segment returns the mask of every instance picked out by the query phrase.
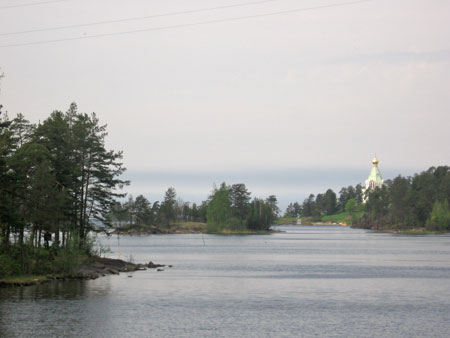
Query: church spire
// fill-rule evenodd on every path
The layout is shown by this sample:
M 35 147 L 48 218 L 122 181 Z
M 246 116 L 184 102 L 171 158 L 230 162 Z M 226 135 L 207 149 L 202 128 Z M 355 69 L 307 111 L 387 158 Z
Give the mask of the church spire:
M 372 160 L 372 163 L 374 167 L 377 166 L 378 166 L 379 161 L 378 160 L 376 156 L 376 154 Z
M 365 182 L 365 189 L 363 189 L 364 199 L 364 203 L 367 199 L 367 197 L 366 192 L 367 192 L 376 188 L 376 187 L 380 187 L 383 186 L 384 182 L 378 167 L 379 161 L 377 157 L 375 156 L 372 160 L 372 162 L 373 166 L 368 178 Z

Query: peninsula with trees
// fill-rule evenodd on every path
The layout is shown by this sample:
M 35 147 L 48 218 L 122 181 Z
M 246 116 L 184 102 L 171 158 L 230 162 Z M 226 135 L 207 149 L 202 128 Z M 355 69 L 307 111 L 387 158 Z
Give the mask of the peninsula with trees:
M 277 198 L 273 195 L 265 199 L 253 198 L 243 183 L 228 185 L 224 183 L 214 188 L 208 199 L 199 205 L 186 203 L 176 199 L 176 191 L 171 186 L 166 192 L 163 201 L 151 204 L 143 195 L 120 202 L 127 196 L 119 190 L 130 182 L 120 179 L 125 170 L 122 161 L 122 152 L 110 150 L 105 148 L 106 125 L 101 125 L 95 114 L 79 113 L 76 103 L 72 103 L 66 112 L 54 111 L 43 121 L 36 124 L 30 123 L 21 113 L 12 119 L 0 111 L 0 279 L 23 275 L 33 278 L 37 276 L 55 275 L 72 276 L 84 264 L 89 261 L 109 267 L 100 273 L 110 270 L 111 262 L 99 261 L 98 251 L 90 235 L 94 232 L 150 233 L 203 232 L 219 234 L 242 234 L 268 232 L 278 213 Z M 116 269 L 123 268 L 124 264 L 115 262 Z
M 319 222 L 344 223 L 353 227 L 381 231 L 412 233 L 439 232 L 450 232 L 450 167 L 446 166 L 431 167 L 427 170 L 409 177 L 399 175 L 393 179 L 383 181 L 378 170 L 378 159 L 374 158 L 372 162 L 373 168 L 366 182 L 366 189 L 360 185 L 344 187 L 339 191 L 339 198 L 330 188 L 323 194 L 311 195 L 301 204 L 297 202 L 289 204 L 283 218 L 278 220 L 279 223 L 288 223 L 300 218 L 306 223 Z
M 78 113 L 76 104 L 72 103 L 67 112 L 55 111 L 41 123 L 32 124 L 21 114 L 10 120 L 6 114 L 1 113 L 0 120 L 0 278 L 16 275 L 41 275 L 57 273 L 69 274 L 87 259 L 96 255 L 95 249 L 89 234 L 100 224 L 111 225 L 110 212 L 117 199 L 126 196 L 117 189 L 129 183 L 119 178 L 125 169 L 121 163 L 122 153 L 105 149 L 106 126 L 100 124 L 95 114 Z
M 270 232 L 270 227 L 278 216 L 279 212 L 276 195 L 272 195 L 264 199 L 260 198 L 251 198 L 251 194 L 243 183 L 228 185 L 224 182 L 218 187 L 214 187 L 208 198 L 199 205 L 176 198 L 176 190 L 172 187 L 168 188 L 162 202 L 156 201 L 152 204 L 144 195 L 138 195 L 135 200 L 131 195 L 126 202 L 117 201 L 111 210 L 111 219 L 114 223 L 115 233 L 123 234 L 196 233 L 225 234 L 246 234 L 266 232 Z

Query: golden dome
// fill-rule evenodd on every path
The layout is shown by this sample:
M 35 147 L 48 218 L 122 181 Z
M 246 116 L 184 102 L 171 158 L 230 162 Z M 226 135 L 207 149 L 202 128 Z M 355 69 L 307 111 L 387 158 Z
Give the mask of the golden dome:
M 372 159 L 372 164 L 375 166 L 377 166 L 379 162 L 376 156 Z

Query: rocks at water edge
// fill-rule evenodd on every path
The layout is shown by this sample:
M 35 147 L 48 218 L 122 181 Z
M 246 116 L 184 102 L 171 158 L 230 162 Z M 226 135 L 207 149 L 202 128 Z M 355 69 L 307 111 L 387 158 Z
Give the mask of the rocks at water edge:
M 129 272 L 147 270 L 147 268 L 157 269 L 157 271 L 164 271 L 165 265 L 150 262 L 147 264 L 136 264 L 117 259 L 104 258 L 98 257 L 92 257 L 80 266 L 75 269 L 71 274 L 58 274 L 45 276 L 45 279 L 40 279 L 12 282 L 4 281 L 0 280 L 0 287 L 15 286 L 24 286 L 40 284 L 55 280 L 92 279 L 96 279 L 102 276 L 114 274 L 118 275 L 121 272 Z M 132 275 L 128 275 L 128 277 L 132 277 Z
M 156 264 L 151 261 L 147 264 L 148 269 L 149 268 L 153 268 L 151 269 L 165 267 L 165 265 L 160 264 Z
M 133 271 L 146 270 L 145 266 L 141 264 L 136 264 L 117 259 L 104 258 L 96 257 L 96 258 L 82 265 L 75 270 L 71 277 L 81 279 L 93 279 L 110 274 L 118 274 L 121 272 L 129 272 Z

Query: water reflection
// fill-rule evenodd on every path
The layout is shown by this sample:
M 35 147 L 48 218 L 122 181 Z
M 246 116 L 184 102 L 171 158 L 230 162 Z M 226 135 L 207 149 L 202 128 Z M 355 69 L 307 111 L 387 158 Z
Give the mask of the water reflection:
M 68 281 L 14 289 L 0 289 L 0 336 L 5 337 L 211 337 L 312 337 L 322 336 L 345 337 L 405 337 L 420 336 L 447 337 L 450 327 L 447 317 L 450 306 L 450 236 L 424 237 L 402 237 L 337 227 L 311 228 L 286 227 L 287 232 L 265 236 L 204 236 L 206 247 L 199 235 L 122 237 L 120 251 L 126 256 L 133 256 L 135 261 L 173 264 L 173 268 L 166 268 L 164 272 L 148 271 L 134 273 L 131 279 L 124 274 L 104 277 L 93 281 Z M 118 253 L 117 238 L 104 238 L 103 242 L 111 246 L 113 257 Z
M 108 299 L 111 288 L 111 282 L 108 277 L 101 280 L 89 281 L 56 281 L 34 286 L 19 288 L 10 288 L 0 289 L 0 337 L 55 337 L 77 335 L 81 328 L 96 318 L 101 325 L 104 318 L 108 318 Z M 99 318 L 99 311 L 96 305 L 101 306 L 101 315 Z M 91 329 L 96 329 L 98 325 L 92 325 Z

